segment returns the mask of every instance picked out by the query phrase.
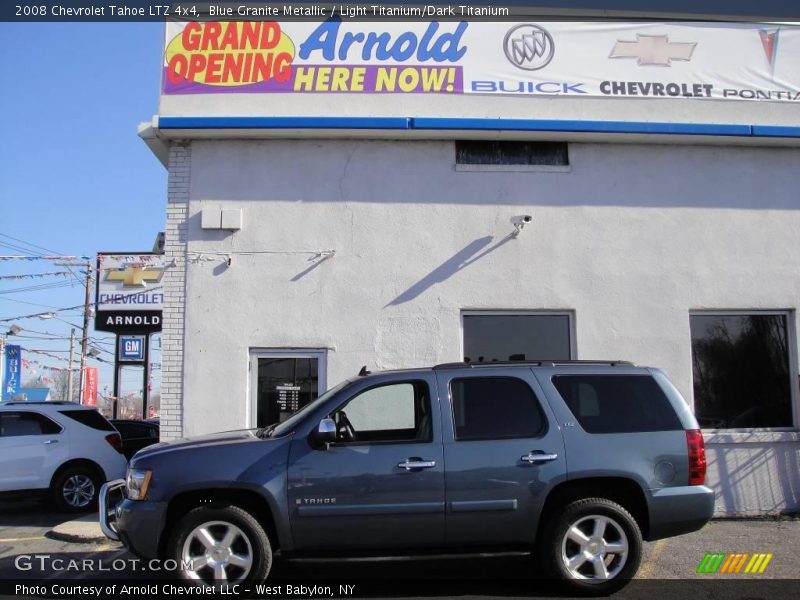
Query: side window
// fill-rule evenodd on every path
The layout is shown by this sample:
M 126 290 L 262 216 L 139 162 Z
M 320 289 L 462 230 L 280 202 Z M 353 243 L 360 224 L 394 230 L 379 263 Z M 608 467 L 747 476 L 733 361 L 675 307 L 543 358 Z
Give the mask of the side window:
M 450 386 L 456 440 L 461 441 L 493 439 L 533 438 L 543 434 L 545 427 L 545 420 L 538 401 L 531 387 L 521 379 L 508 377 L 463 378 L 452 380 Z
M 368 389 L 355 396 L 333 414 L 333 418 L 337 426 L 337 441 L 344 443 L 429 441 L 432 437 L 430 396 L 427 385 L 423 382 L 403 382 L 384 385 Z
M 19 412 L 5 412 L 0 415 L 0 436 L 5 437 L 55 434 L 61 432 L 61 427 L 48 418 L 37 413 L 21 411 Z
M 682 426 L 679 419 L 666 396 L 654 379 L 647 375 L 565 375 L 552 377 L 553 384 L 582 428 L 589 433 L 617 433 L 680 430 Z

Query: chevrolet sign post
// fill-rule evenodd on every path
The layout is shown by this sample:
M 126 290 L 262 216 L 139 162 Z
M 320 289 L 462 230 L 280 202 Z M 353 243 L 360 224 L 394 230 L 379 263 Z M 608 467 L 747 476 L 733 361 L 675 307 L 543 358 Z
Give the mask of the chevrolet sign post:
M 113 416 L 117 417 L 117 400 L 120 395 L 120 375 L 121 363 L 143 367 L 143 379 L 142 394 L 143 398 L 142 419 L 147 417 L 149 373 L 149 334 L 161 331 L 161 319 L 164 294 L 162 284 L 165 265 L 164 254 L 144 253 L 98 253 L 97 262 L 95 330 L 114 332 L 117 336 L 115 359 L 113 395 Z M 139 344 L 136 353 L 120 351 L 120 338 L 135 339 Z

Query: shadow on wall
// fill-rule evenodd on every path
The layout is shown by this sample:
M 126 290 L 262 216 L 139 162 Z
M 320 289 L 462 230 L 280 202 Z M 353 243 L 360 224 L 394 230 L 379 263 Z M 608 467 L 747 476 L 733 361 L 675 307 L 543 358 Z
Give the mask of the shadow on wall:
M 777 514 L 800 511 L 800 444 L 796 442 L 757 442 L 752 438 L 766 434 L 752 434 L 743 439 L 741 434 L 734 436 L 722 434 L 711 434 L 712 441 L 707 445 L 708 465 L 708 485 L 714 489 L 716 498 L 715 514 L 719 516 Z
M 399 295 L 384 307 L 399 305 L 413 300 L 437 283 L 441 283 L 459 271 L 469 266 L 513 239 L 513 232 L 493 245 L 486 247 L 494 240 L 494 236 L 486 236 L 475 240 L 469 243 L 465 247 Z

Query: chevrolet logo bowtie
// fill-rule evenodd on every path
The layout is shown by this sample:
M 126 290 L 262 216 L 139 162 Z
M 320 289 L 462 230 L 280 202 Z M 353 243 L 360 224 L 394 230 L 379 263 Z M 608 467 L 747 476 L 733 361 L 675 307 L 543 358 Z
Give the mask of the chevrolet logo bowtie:
M 144 267 L 132 266 L 121 270 L 109 271 L 106 277 L 106 281 L 118 282 L 122 282 L 124 287 L 146 287 L 148 282 L 159 282 L 162 276 L 163 271 L 159 269 L 148 269 Z
M 654 36 L 637 34 L 637 41 L 626 41 L 618 40 L 608 58 L 636 58 L 639 66 L 655 65 L 660 66 L 671 66 L 671 60 L 689 61 L 697 44 L 685 42 L 670 42 L 667 35 Z

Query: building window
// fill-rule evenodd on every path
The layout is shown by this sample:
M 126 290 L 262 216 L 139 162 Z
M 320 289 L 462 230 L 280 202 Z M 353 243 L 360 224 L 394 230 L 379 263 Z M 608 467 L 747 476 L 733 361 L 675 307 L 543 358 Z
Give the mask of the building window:
M 317 398 L 326 388 L 326 354 L 324 350 L 257 350 L 251 352 L 251 389 L 253 393 L 249 421 L 251 427 L 263 427 L 285 421 L 290 416 Z
M 545 422 L 538 401 L 529 385 L 520 379 L 505 377 L 485 378 L 455 378 L 450 385 L 456 441 L 496 439 L 531 438 L 540 436 L 543 432 Z
M 463 356 L 465 362 L 482 362 L 528 360 L 568 360 L 573 358 L 573 342 L 571 318 L 570 313 L 495 313 L 475 312 L 463 314 Z
M 702 428 L 787 428 L 792 426 L 790 359 L 788 337 L 788 315 L 784 313 L 697 313 L 690 315 L 693 370 L 694 407 L 696 417 Z
M 456 166 L 457 170 L 481 170 L 510 171 L 525 170 L 564 171 L 569 170 L 568 144 L 564 142 L 473 140 L 457 140 L 455 144 Z

